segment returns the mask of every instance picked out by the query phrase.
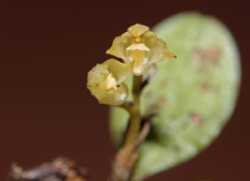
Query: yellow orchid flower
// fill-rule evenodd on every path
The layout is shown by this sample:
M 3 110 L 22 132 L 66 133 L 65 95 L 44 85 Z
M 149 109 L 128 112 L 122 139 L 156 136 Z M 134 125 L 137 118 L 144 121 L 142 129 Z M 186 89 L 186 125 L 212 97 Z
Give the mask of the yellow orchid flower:
M 128 91 L 129 93 L 127 86 L 122 82 L 131 74 L 133 66 L 133 63 L 124 64 L 114 59 L 110 59 L 101 64 L 97 64 L 88 74 L 87 81 L 87 88 L 90 90 L 91 94 L 97 98 L 100 104 L 119 105 L 123 104 L 128 96 Z
M 147 72 L 152 64 L 167 59 L 176 58 L 176 56 L 169 51 L 164 41 L 158 38 L 156 34 L 150 31 L 149 32 L 149 27 L 140 24 L 136 24 L 128 28 L 127 32 L 115 38 L 112 46 L 106 53 L 110 54 L 123 59 L 125 63 L 129 63 L 134 61 L 133 74 L 138 75 L 142 75 Z

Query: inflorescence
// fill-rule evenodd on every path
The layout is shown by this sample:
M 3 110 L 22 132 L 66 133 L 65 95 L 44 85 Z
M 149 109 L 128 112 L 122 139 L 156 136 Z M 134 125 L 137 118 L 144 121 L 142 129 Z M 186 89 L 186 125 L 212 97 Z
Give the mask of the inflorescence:
M 129 93 L 127 85 L 123 82 L 127 79 L 130 74 L 134 74 L 136 76 L 140 76 L 148 72 L 152 64 L 167 59 L 176 58 L 176 56 L 168 50 L 165 42 L 157 37 L 157 35 L 149 30 L 149 27 L 140 24 L 136 24 L 128 28 L 127 32 L 119 36 L 114 39 L 112 47 L 108 49 L 106 53 L 110 54 L 122 59 L 125 63 L 122 63 L 114 59 L 110 59 L 101 64 L 97 64 L 88 74 L 87 83 L 87 88 L 90 90 L 91 94 L 97 98 L 100 104 L 116 105 L 120 105 L 124 103 L 127 98 Z

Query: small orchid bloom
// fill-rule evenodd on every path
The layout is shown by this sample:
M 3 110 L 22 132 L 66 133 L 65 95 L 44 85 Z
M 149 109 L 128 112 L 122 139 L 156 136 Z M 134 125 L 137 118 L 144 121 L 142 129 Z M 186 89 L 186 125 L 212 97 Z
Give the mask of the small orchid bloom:
M 129 93 L 127 86 L 122 82 L 131 74 L 133 66 L 133 63 L 124 64 L 114 59 L 110 59 L 101 64 L 97 64 L 88 74 L 87 81 L 87 88 L 90 90 L 91 94 L 97 98 L 100 104 L 119 105 L 123 104 L 128 96 L 128 91 Z
M 112 46 L 106 53 L 110 54 L 123 59 L 125 63 L 134 62 L 133 70 L 133 74 L 138 75 L 142 75 L 147 72 L 153 63 L 159 62 L 167 59 L 176 58 L 176 56 L 169 51 L 164 41 L 158 38 L 156 34 L 150 31 L 149 32 L 149 27 L 140 24 L 136 24 L 128 28 L 127 32 L 115 38 Z

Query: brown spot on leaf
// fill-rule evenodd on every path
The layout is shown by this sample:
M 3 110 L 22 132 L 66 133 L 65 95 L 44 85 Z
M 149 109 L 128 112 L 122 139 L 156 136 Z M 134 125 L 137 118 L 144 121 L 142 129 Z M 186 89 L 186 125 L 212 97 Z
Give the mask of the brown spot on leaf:
M 153 98 L 153 94 L 149 93 L 148 93 L 146 94 L 145 95 L 146 99 L 152 99 Z
M 161 107 L 165 106 L 167 102 L 167 99 L 164 97 L 160 97 L 156 102 L 150 105 L 149 106 L 146 112 L 146 115 L 151 114 L 157 113 Z
M 215 65 L 218 61 L 220 54 L 219 50 L 215 48 L 211 47 L 209 48 L 208 48 L 204 50 L 196 50 L 191 53 L 191 54 L 192 59 L 195 59 L 201 61 L 205 63 L 209 63 L 210 64 Z
M 200 84 L 200 86 L 201 90 L 206 92 L 211 90 L 211 85 L 206 82 L 204 82 Z
M 195 113 L 191 113 L 190 116 L 191 119 L 193 123 L 197 124 L 198 125 L 202 124 L 203 122 L 203 120 L 200 115 L 199 115 Z
M 162 81 L 161 86 L 163 88 L 167 88 L 168 86 L 168 82 L 169 81 L 166 80 Z
M 219 50 L 215 48 L 210 48 L 206 50 L 206 57 L 209 61 L 210 60 L 211 63 L 216 64 L 218 61 L 220 54 Z
M 192 51 L 190 57 L 195 60 L 200 61 L 201 64 L 200 65 L 199 71 L 202 72 L 204 72 L 205 71 L 207 66 L 217 66 L 219 61 L 220 53 L 220 52 L 218 48 L 210 47 L 206 49 L 200 49 Z

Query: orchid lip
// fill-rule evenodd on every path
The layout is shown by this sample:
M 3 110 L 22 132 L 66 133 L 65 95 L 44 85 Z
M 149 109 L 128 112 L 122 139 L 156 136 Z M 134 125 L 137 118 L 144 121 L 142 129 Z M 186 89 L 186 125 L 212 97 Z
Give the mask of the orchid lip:
M 112 75 L 112 73 L 110 73 L 107 77 L 105 81 L 100 83 L 98 87 L 100 87 L 100 88 L 108 90 L 108 89 L 112 88 L 116 89 L 116 85 L 117 83 L 115 79 Z
M 145 44 L 141 43 L 134 43 L 126 49 L 127 56 L 131 61 L 135 61 L 134 65 L 133 72 L 135 72 L 139 73 L 143 71 L 143 65 L 149 61 L 149 58 L 150 50 Z

